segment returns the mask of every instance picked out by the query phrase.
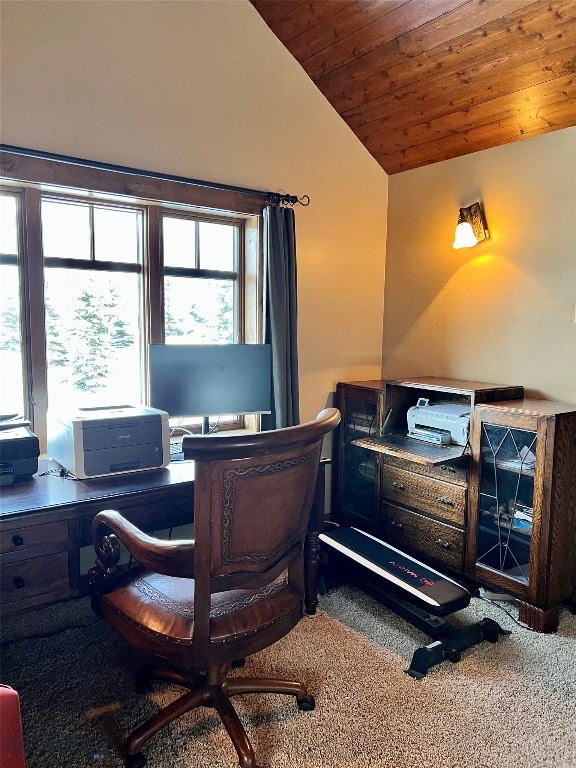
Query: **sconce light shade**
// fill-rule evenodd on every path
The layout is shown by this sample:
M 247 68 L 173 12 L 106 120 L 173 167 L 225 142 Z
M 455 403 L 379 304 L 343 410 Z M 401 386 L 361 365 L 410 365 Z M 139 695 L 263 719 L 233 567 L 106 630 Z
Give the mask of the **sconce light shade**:
M 466 208 L 460 208 L 453 247 L 455 249 L 474 246 L 481 241 L 489 238 L 489 234 L 486 223 L 483 211 L 479 202 L 477 202 Z

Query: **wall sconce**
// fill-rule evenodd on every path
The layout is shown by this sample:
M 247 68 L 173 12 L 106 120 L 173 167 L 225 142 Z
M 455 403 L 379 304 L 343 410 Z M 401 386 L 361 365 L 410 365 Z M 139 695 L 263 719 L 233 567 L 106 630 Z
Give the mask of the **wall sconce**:
M 459 209 L 458 219 L 453 247 L 456 249 L 475 246 L 479 242 L 489 238 L 489 234 L 484 214 L 480 203 L 476 202 L 468 207 Z

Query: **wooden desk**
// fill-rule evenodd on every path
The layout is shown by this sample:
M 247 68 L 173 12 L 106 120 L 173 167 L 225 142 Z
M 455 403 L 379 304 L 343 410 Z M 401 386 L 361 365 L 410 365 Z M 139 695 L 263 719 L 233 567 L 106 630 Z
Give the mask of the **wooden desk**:
M 58 466 L 53 461 L 40 460 L 38 474 L 5 487 L 0 491 L 0 551 L 2 558 L 0 569 L 0 604 L 2 617 L 57 601 L 80 596 L 88 592 L 87 578 L 80 573 L 80 547 L 92 545 L 91 526 L 94 516 L 101 510 L 113 508 L 144 530 L 150 532 L 192 523 L 193 519 L 193 492 L 194 462 L 176 462 L 163 469 L 85 480 L 74 480 L 56 475 L 43 473 Z
M 74 480 L 54 474 L 42 474 L 57 467 L 51 460 L 40 460 L 38 474 L 0 489 L 0 614 L 5 617 L 55 602 L 88 594 L 89 588 L 86 575 L 80 570 L 80 547 L 92 546 L 91 527 L 93 518 L 100 510 L 113 508 L 147 533 L 193 523 L 194 462 L 190 461 L 173 462 L 167 468 L 87 480 Z M 315 613 L 317 603 L 316 594 L 319 547 L 318 535 L 322 527 L 324 510 L 324 463 L 322 463 L 305 546 L 306 580 L 306 612 Z

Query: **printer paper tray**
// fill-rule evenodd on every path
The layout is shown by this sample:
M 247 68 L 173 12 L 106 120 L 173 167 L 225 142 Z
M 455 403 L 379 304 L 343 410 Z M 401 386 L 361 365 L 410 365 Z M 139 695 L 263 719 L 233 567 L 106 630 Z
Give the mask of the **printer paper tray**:
M 453 444 L 441 445 L 418 440 L 410 437 L 403 433 L 391 433 L 380 437 L 363 438 L 352 441 L 353 445 L 377 452 L 387 454 L 423 464 L 431 464 L 448 463 L 461 458 L 467 451 L 466 447 Z

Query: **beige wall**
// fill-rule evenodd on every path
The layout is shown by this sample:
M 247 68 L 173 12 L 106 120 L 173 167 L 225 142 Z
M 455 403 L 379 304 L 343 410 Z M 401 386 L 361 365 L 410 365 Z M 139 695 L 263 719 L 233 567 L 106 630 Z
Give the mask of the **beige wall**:
M 431 374 L 497 383 L 522 384 L 533 395 L 576 403 L 576 127 L 390 177 L 383 347 L 383 376 Z M 469 249 L 455 250 L 451 247 L 459 207 L 482 199 L 492 239 Z
M 388 178 L 262 21 L 247 0 L 120 2 L 43 2 L 2 2 L 1 137 L 4 143 L 105 162 L 236 185 L 311 196 L 309 208 L 296 207 L 299 282 L 301 403 L 302 419 L 311 418 L 324 405 L 337 380 L 380 376 Z

